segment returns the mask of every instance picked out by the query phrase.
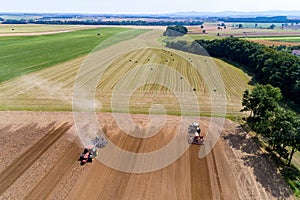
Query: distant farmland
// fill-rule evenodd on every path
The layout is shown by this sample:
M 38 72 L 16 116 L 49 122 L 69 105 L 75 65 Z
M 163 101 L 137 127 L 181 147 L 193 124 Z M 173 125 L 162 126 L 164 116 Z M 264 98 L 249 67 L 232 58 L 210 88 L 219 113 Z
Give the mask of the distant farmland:
M 11 35 L 15 34 L 19 35 L 20 34 L 35 33 L 35 34 L 47 32 L 49 33 L 53 32 L 66 31 L 74 31 L 84 29 L 90 29 L 92 28 L 87 26 L 73 25 L 47 25 L 27 24 L 23 25 L 19 24 L 0 24 L 0 36 L 9 34 Z
M 300 36 L 282 36 L 276 37 L 276 36 L 274 37 L 259 37 L 249 38 L 249 40 L 265 40 L 270 41 L 283 42 L 300 43 Z
M 21 75 L 36 71 L 65 62 L 90 53 L 93 49 L 103 41 L 116 34 L 122 32 L 127 31 L 130 29 L 120 28 L 98 28 L 96 29 L 83 30 L 72 32 L 49 35 L 29 36 L 18 36 L 0 37 L 0 43 L 1 47 L 0 52 L 1 53 L 0 60 L 1 65 L 0 68 L 0 82 L 8 80 Z M 128 38 L 130 38 L 145 32 L 145 30 L 139 30 L 135 29 L 130 31 L 128 34 Z M 99 32 L 102 35 L 98 35 Z M 119 40 L 114 42 L 120 42 Z
M 230 36 L 241 38 L 246 38 L 253 41 L 270 46 L 273 45 L 279 46 L 280 45 L 285 45 L 290 46 L 300 45 L 300 31 L 299 26 L 294 26 L 296 27 L 290 26 L 282 27 L 282 24 L 274 23 L 275 26 L 274 30 L 269 28 L 273 23 L 259 23 L 255 26 L 256 23 L 226 23 L 226 29 L 220 26 L 216 23 L 205 23 L 201 29 L 200 26 L 193 26 L 189 27 L 189 32 L 188 36 L 195 40 L 199 39 L 210 40 L 217 39 L 221 39 L 227 37 L 232 37 Z M 238 24 L 242 24 L 242 28 L 238 28 Z M 205 33 L 202 31 L 205 30 Z

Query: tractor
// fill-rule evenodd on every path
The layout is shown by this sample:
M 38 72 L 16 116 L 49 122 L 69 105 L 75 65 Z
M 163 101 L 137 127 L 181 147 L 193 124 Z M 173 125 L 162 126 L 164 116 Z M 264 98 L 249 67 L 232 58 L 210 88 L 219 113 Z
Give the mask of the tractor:
M 98 154 L 98 148 L 104 148 L 106 146 L 107 142 L 104 138 L 100 137 L 97 137 L 91 141 L 92 145 L 90 145 L 85 148 L 84 149 L 83 153 L 81 154 L 79 160 L 81 163 L 81 165 L 85 165 L 88 162 L 92 162 L 94 159 Z
M 189 125 L 188 130 L 188 143 L 190 144 L 203 145 L 204 143 L 204 136 L 201 135 L 201 129 L 198 123 L 193 123 Z
M 97 148 L 91 145 L 85 148 L 84 149 L 83 153 L 80 156 L 79 161 L 81 161 L 81 165 L 83 165 L 87 163 L 88 162 L 92 162 L 97 155 L 98 155 Z

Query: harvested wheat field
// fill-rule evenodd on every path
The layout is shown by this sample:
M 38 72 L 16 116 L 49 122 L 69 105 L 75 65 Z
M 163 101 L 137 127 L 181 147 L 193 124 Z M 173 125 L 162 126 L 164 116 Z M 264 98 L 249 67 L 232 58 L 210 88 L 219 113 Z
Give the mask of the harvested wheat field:
M 205 158 L 199 159 L 198 154 L 199 150 L 209 144 L 208 140 L 203 146 L 192 145 L 179 159 L 162 169 L 151 172 L 138 174 L 122 172 L 108 167 L 97 161 L 81 166 L 78 160 L 82 147 L 75 130 L 72 113 L 23 112 L 18 111 L 14 112 L 1 112 L 0 119 L 0 151 L 6 154 L 1 154 L 0 179 L 0 199 L 284 199 L 293 199 L 293 195 L 276 169 L 248 136 L 246 132 L 237 132 L 235 123 L 226 120 L 221 136 L 215 147 Z M 147 139 L 138 139 L 127 135 L 119 129 L 111 114 L 97 114 L 101 127 L 105 129 L 105 133 L 109 140 L 109 145 L 113 143 L 128 151 L 141 152 L 153 151 L 171 141 L 180 123 L 180 117 L 168 116 L 165 124 L 161 131 L 156 135 Z M 150 121 L 147 115 L 132 115 L 138 126 L 142 127 Z M 204 117 L 200 119 L 200 124 L 205 134 L 212 119 Z M 163 160 L 166 155 L 161 155 Z
M 241 70 L 218 59 L 191 54 L 162 47 L 156 40 L 163 34 L 161 30 L 153 30 L 114 45 L 115 39 L 108 39 L 87 56 L 80 57 L 64 63 L 15 78 L 0 84 L 0 109 L 3 110 L 72 111 L 72 104 L 77 92 L 82 95 L 81 91 L 74 91 L 74 88 L 86 88 L 84 96 L 92 102 L 94 98 L 100 103 L 95 105 L 97 111 L 127 112 L 127 106 L 132 113 L 147 113 L 150 105 L 155 102 L 165 106 L 169 114 L 181 115 L 180 103 L 175 100 L 179 98 L 186 100 L 186 114 L 191 114 L 199 107 L 202 114 L 210 115 L 213 111 L 216 116 L 223 116 L 226 108 L 226 113 L 230 115 L 239 115 L 241 107 L 241 100 L 243 91 L 252 87 L 249 83 L 252 79 Z M 128 37 L 129 32 L 125 32 L 123 36 L 118 35 L 118 37 Z M 113 96 L 117 97 L 124 101 L 114 101 Z M 187 97 L 196 99 L 188 100 Z

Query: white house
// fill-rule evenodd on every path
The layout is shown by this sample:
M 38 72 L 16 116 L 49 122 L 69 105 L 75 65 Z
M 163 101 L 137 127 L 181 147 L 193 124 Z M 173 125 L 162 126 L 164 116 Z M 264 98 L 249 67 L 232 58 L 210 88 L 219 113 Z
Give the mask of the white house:
M 300 56 L 300 50 L 293 50 L 292 53 L 294 55 Z

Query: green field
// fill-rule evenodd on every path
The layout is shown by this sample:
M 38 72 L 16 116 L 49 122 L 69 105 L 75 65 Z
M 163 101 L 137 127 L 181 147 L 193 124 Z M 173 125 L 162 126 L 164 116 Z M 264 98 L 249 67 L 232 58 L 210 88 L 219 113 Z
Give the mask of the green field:
M 234 27 L 238 27 L 240 23 L 241 24 L 242 24 L 244 28 L 268 28 L 272 25 L 275 25 L 276 28 L 278 28 L 282 27 L 282 23 L 258 23 L 250 22 L 252 23 L 248 22 L 248 23 L 243 22 L 239 23 L 240 22 L 233 22 L 235 23 L 230 23 L 230 26 Z
M 0 35 L 3 34 L 9 34 L 28 33 L 34 33 L 51 32 L 66 31 L 70 31 L 84 29 L 90 29 L 90 27 L 82 25 L 46 25 L 28 24 L 24 25 L 16 24 L 0 24 Z
M 98 45 L 103 41 L 116 34 L 122 32 L 127 31 L 130 29 L 118 28 L 99 28 L 95 29 L 91 29 L 72 32 L 49 35 L 31 36 L 18 36 L 0 37 L 0 43 L 1 47 L 0 52 L 0 82 L 2 82 L 18 76 L 32 72 L 61 63 L 71 60 L 89 53 Z M 134 29 L 129 31 L 127 39 L 145 32 L 145 30 Z M 99 37 L 98 33 L 102 33 Z
M 195 40 L 209 40 L 220 39 L 220 37 L 212 35 L 187 35 L 190 37 Z
M 300 36 L 266 36 L 268 37 L 262 36 L 252 36 L 245 39 L 252 41 L 254 40 L 257 41 L 261 40 L 262 41 L 269 41 L 282 42 L 299 43 L 300 43 Z M 188 37 L 190 37 L 195 40 L 208 40 L 221 39 L 225 37 L 220 37 L 212 35 L 188 35 Z
M 277 37 L 277 36 L 272 37 L 268 36 L 269 37 L 252 37 L 247 39 L 250 40 L 266 40 L 271 41 L 286 42 L 293 42 L 297 43 L 300 42 L 300 36 L 281 36 Z
M 263 23 L 247 22 L 226 22 L 224 23 L 228 26 L 226 27 L 238 27 L 240 23 L 241 24 L 242 24 L 244 28 L 251 28 L 264 29 L 268 28 L 273 24 L 278 28 L 282 26 L 282 23 Z M 204 26 L 217 26 L 218 23 L 214 22 L 205 22 Z

